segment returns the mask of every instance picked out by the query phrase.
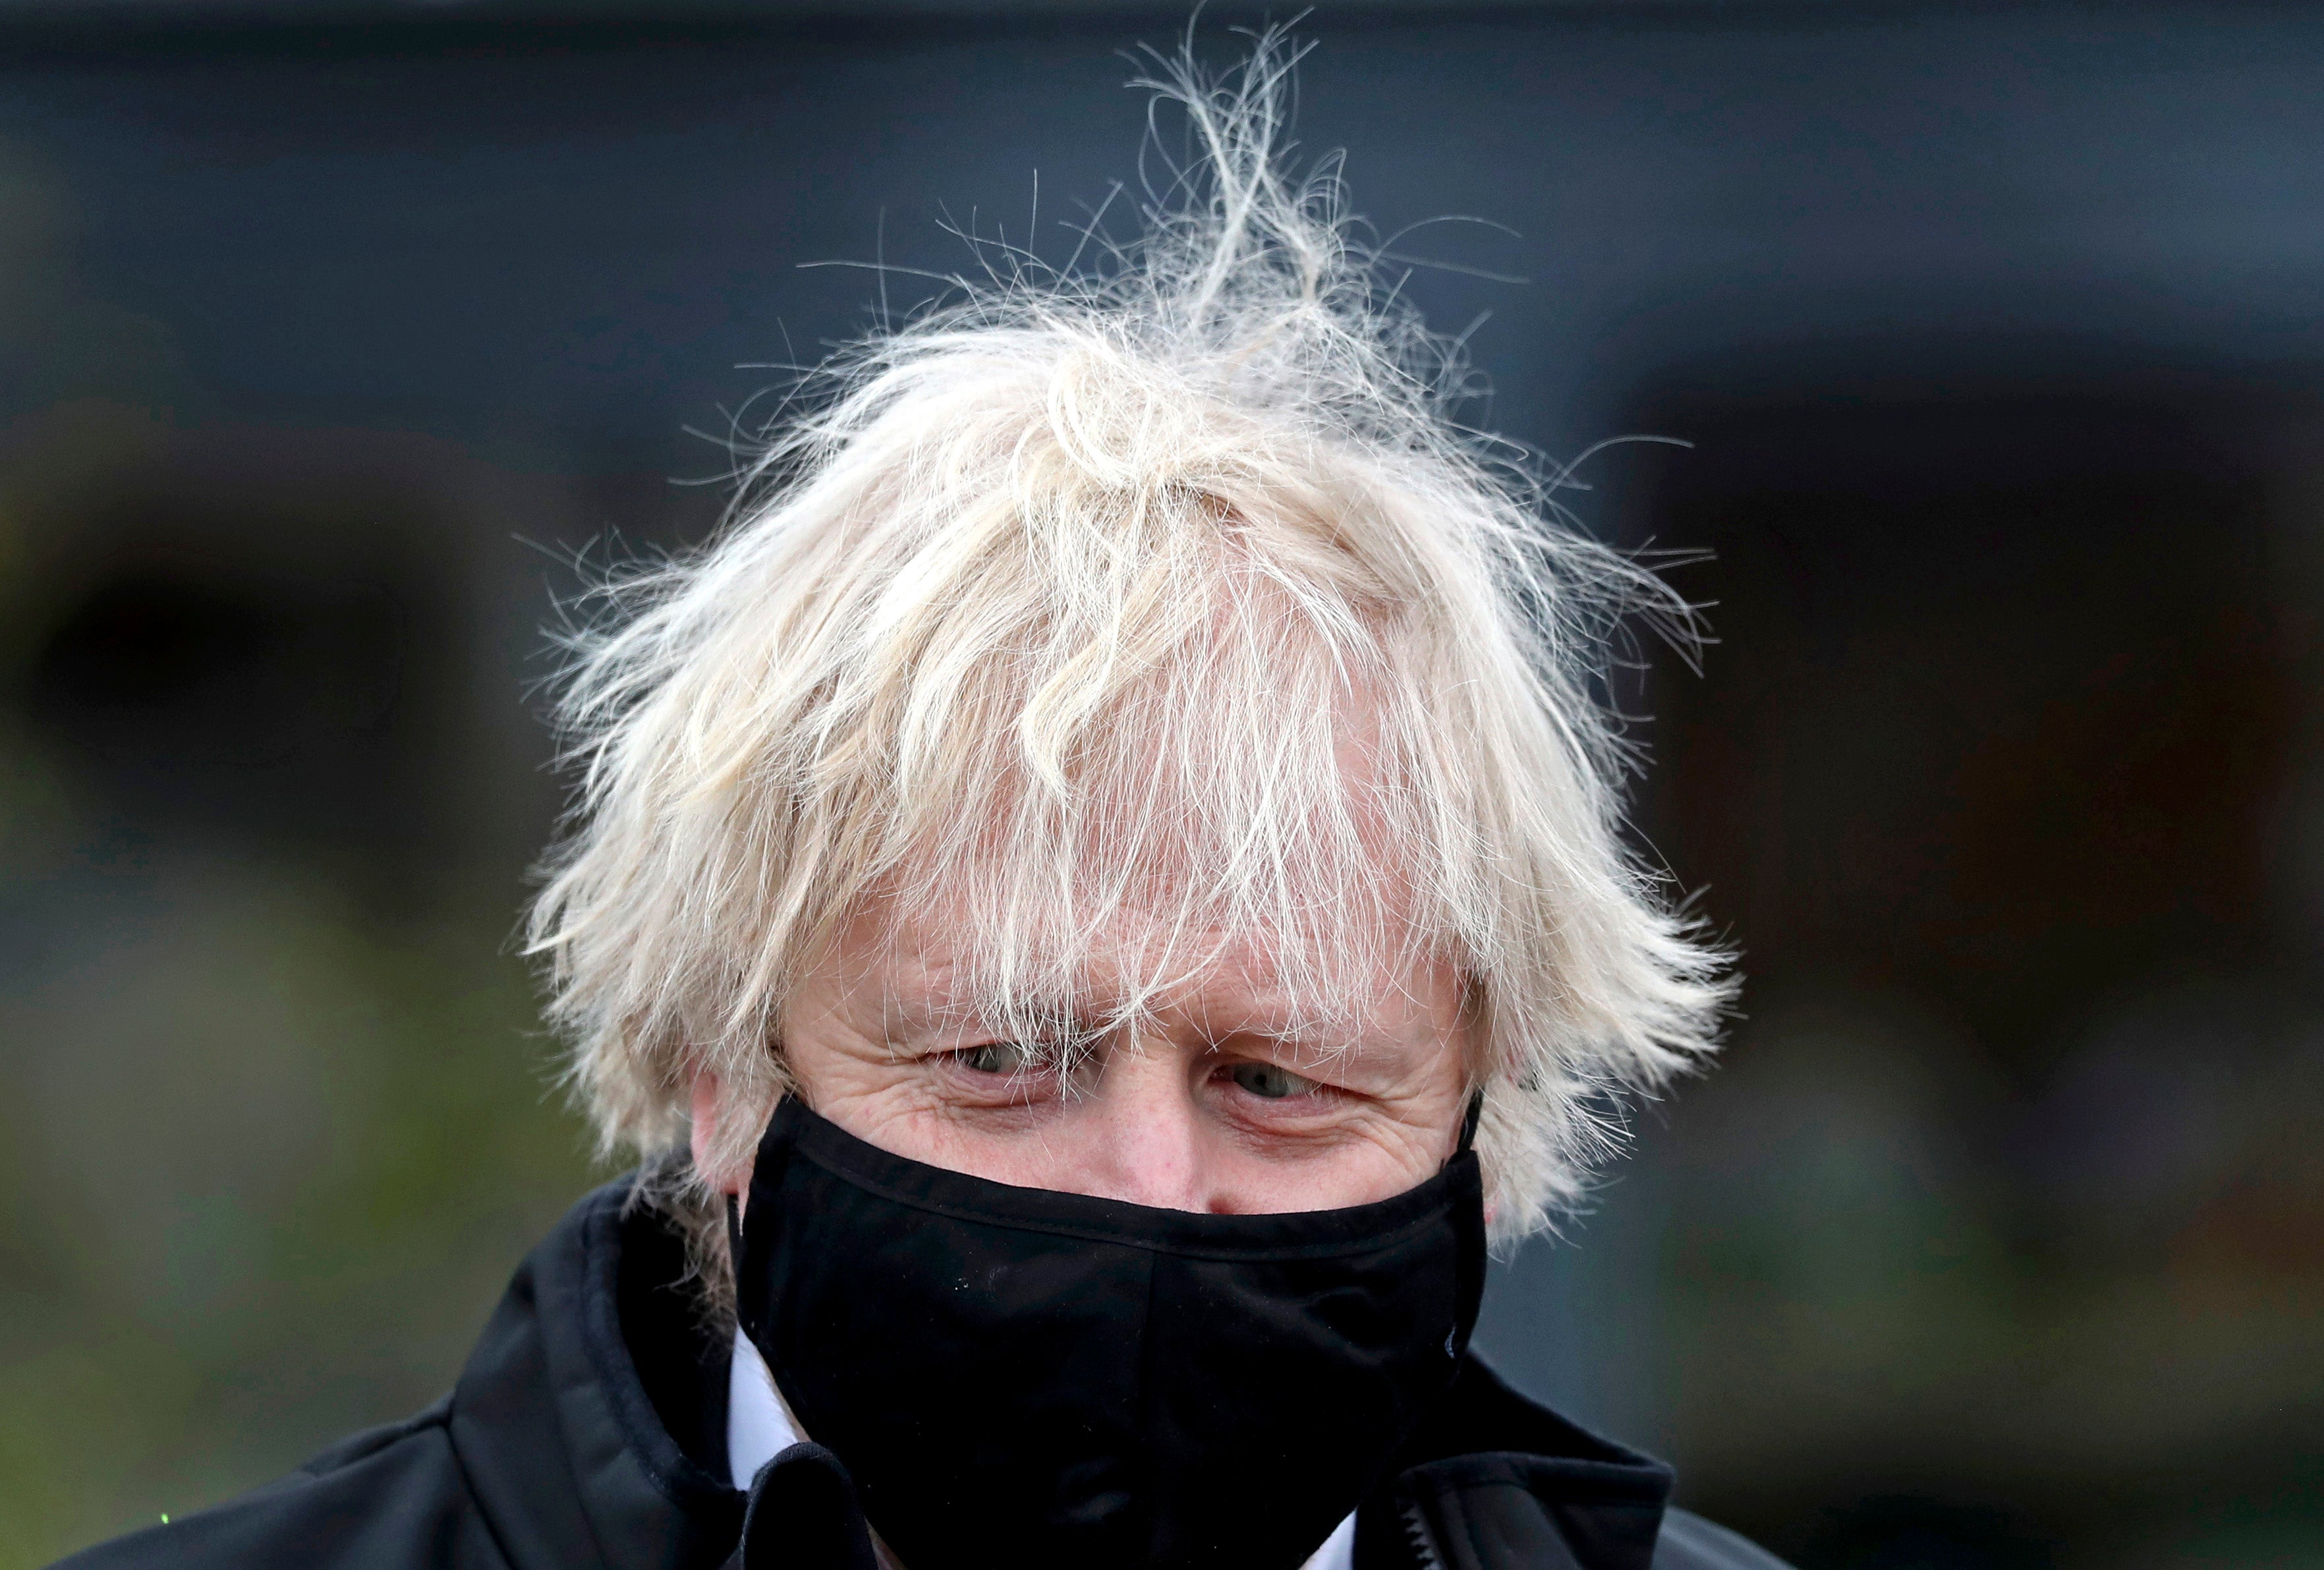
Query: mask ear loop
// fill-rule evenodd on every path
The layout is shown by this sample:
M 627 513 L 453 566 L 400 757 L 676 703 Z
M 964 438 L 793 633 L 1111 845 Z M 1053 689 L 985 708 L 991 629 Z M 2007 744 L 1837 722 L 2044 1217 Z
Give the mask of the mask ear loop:
M 1464 1114 L 1455 1154 L 1466 1153 L 1471 1150 L 1481 1116 L 1483 1102 L 1482 1091 L 1472 1093 Z

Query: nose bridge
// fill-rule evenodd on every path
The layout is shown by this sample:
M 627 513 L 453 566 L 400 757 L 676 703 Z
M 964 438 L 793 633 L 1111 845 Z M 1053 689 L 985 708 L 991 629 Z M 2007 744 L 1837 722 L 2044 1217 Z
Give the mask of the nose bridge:
M 1127 1042 L 1110 1055 L 1092 1093 L 1093 1129 L 1102 1147 L 1094 1153 L 1093 1176 L 1102 1170 L 1105 1189 L 1115 1197 L 1154 1207 L 1194 1211 L 1209 1210 L 1211 1198 L 1199 1110 L 1178 1052 L 1167 1039 Z

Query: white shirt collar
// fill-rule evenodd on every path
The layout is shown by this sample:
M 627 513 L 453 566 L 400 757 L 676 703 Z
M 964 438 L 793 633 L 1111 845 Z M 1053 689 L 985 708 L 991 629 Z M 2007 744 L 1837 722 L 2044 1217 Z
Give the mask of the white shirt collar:
M 738 1488 L 747 1488 L 761 1468 L 802 1436 L 755 1345 L 738 1328 L 730 1369 L 727 1441 L 731 1476 Z M 1356 1518 L 1351 1514 L 1342 1520 L 1301 1570 L 1352 1570 Z
M 800 1435 L 775 1386 L 763 1358 L 746 1334 L 737 1328 L 729 1379 L 727 1442 L 731 1480 L 736 1488 L 747 1490 L 759 1470 L 778 1454 L 800 1441 Z

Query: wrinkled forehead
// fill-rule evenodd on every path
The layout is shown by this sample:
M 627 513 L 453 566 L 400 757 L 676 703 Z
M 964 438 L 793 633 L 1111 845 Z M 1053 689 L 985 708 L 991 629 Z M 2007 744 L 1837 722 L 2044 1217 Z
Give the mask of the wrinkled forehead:
M 1381 944 L 1370 933 L 1305 933 L 1295 949 L 1276 934 L 1197 928 L 1183 922 L 1179 912 L 1129 904 L 1091 922 L 1038 924 L 1028 932 L 997 934 L 995 914 L 939 898 L 914 909 L 890 900 L 865 902 L 842 941 L 847 990 L 879 1005 L 899 1039 L 1002 1033 L 1028 1043 L 1072 1044 L 1165 1023 L 1218 1039 L 1260 1037 L 1299 1043 L 1324 1057 L 1364 1042 L 1405 1039 L 1416 1020 L 1464 997 L 1460 968 L 1427 946 Z

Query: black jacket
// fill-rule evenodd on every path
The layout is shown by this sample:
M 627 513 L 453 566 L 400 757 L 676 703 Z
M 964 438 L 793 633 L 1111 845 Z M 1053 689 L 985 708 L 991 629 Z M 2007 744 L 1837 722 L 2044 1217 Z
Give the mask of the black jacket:
M 871 1570 L 869 1546 L 844 1469 L 819 1445 L 798 1445 L 767 1465 L 746 1497 L 724 1477 L 724 1347 L 702 1329 L 680 1289 L 678 1244 L 653 1217 L 624 1206 L 626 1182 L 586 1197 L 523 1263 L 451 1394 L 416 1417 L 344 1440 L 290 1476 L 215 1509 L 143 1530 L 68 1559 L 57 1570 Z M 1665 1505 L 1671 1473 L 1660 1464 L 1591 1436 L 1517 1394 L 1471 1358 L 1439 1417 L 1415 1441 L 1393 1485 L 1358 1510 L 1357 1570 L 1783 1570 L 1778 1562 L 1729 1532 Z

